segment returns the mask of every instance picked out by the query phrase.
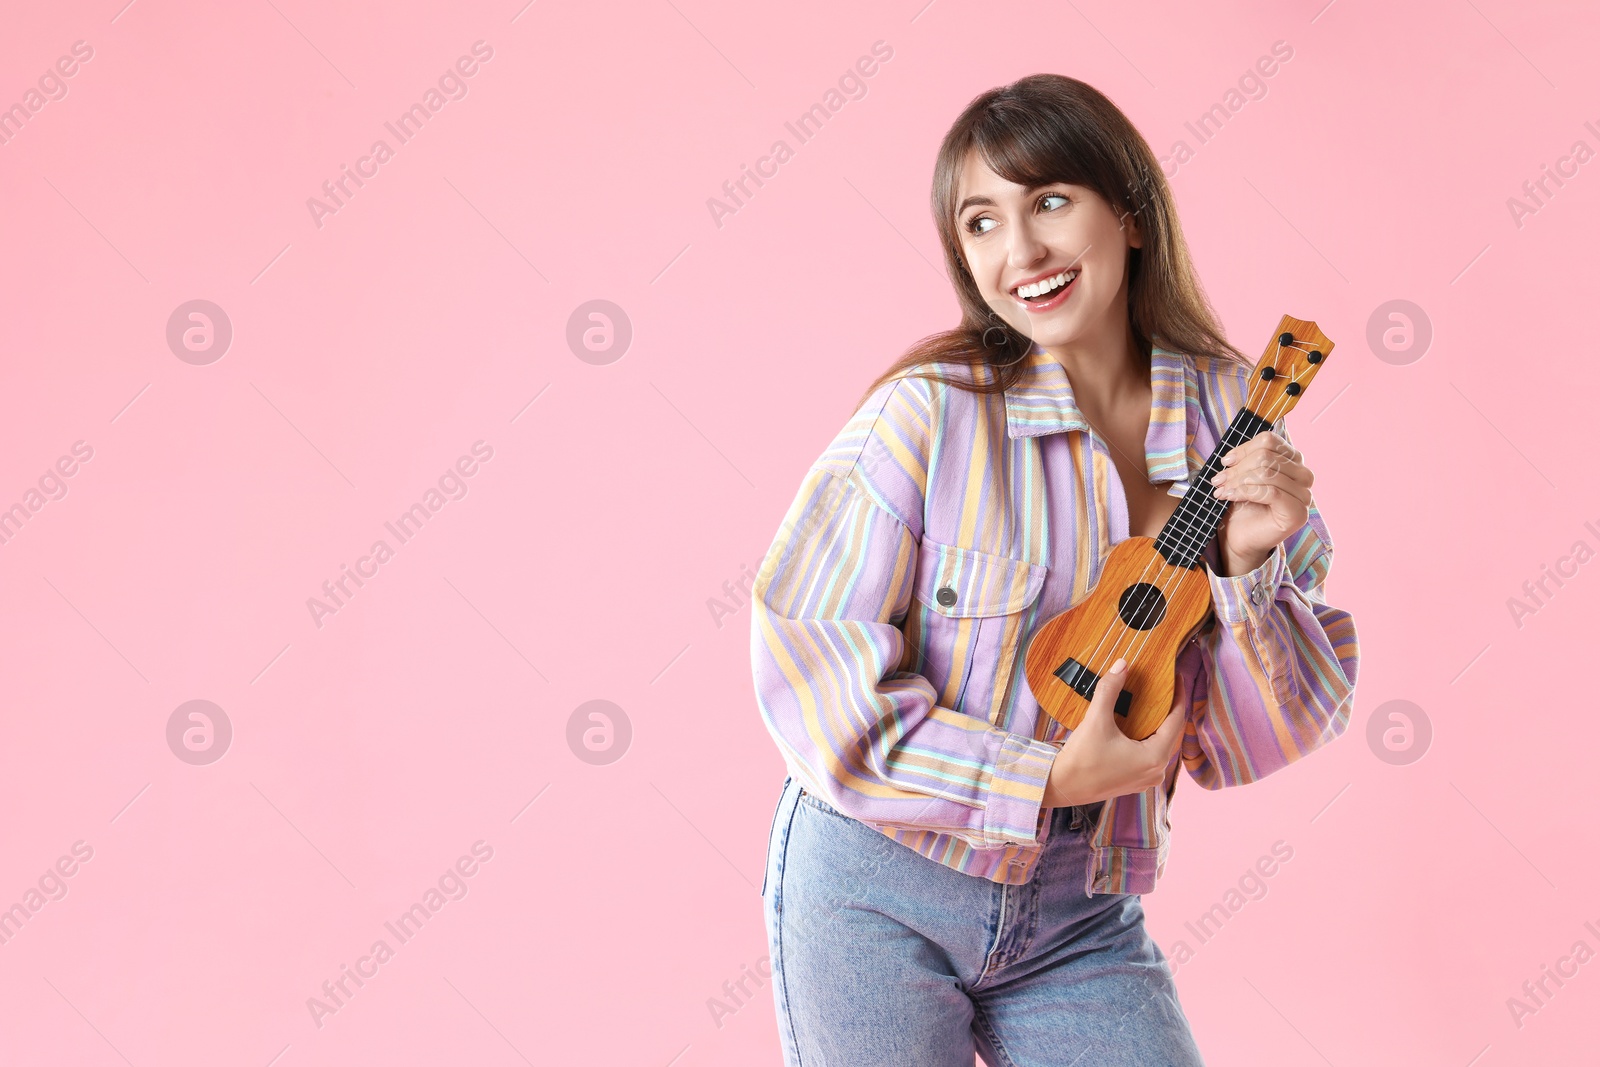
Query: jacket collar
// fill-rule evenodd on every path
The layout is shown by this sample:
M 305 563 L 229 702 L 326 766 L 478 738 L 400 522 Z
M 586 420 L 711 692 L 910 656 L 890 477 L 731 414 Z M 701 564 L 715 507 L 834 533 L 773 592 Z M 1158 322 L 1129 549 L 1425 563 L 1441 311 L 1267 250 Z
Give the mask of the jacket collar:
M 1190 470 L 1188 414 L 1188 398 L 1196 389 L 1192 364 L 1178 353 L 1154 345 L 1151 360 L 1152 407 L 1146 441 L 1146 452 L 1150 483 L 1186 482 Z M 1091 427 L 1074 402 L 1071 384 L 1063 366 L 1038 346 L 1026 357 L 1023 376 L 1005 394 L 1008 437 L 1015 438 L 1041 436 L 1075 429 L 1089 431 Z

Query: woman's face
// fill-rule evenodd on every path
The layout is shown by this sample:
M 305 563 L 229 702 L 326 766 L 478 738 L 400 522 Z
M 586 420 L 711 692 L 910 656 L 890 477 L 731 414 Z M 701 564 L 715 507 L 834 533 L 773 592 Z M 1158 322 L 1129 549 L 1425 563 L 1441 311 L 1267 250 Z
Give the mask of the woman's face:
M 1007 323 L 1048 350 L 1063 350 L 1080 343 L 1120 343 L 1127 331 L 1125 272 L 1129 248 L 1142 243 L 1133 215 L 1122 216 L 1090 188 L 1057 182 L 1029 190 L 998 176 L 976 151 L 969 153 L 957 186 L 957 231 L 966 262 L 986 302 Z M 1042 293 L 1022 287 L 1042 281 L 1053 287 Z M 1064 272 L 1068 284 L 1058 284 Z

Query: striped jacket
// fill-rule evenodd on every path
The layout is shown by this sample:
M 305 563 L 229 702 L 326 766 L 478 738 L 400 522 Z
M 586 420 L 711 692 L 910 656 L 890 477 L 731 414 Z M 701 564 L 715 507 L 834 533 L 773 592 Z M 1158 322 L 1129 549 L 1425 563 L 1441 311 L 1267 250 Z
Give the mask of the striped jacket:
M 1111 546 L 1129 536 L 1126 498 L 1108 447 L 1077 410 L 1064 368 L 1036 347 L 1017 386 L 985 397 L 925 379 L 898 377 L 875 390 L 810 467 L 762 563 L 752 590 L 752 662 L 758 707 L 794 778 L 825 803 L 950 868 L 1005 884 L 1028 882 L 1050 828 L 1042 799 L 1051 762 L 1070 731 L 1040 710 L 1021 670 L 1028 634 L 1090 592 Z M 1086 893 L 1148 893 L 1165 869 L 1178 761 L 1208 790 L 1255 781 L 1338 736 L 1349 725 L 1359 648 L 1352 616 L 1323 600 L 1333 541 L 1313 500 L 1307 522 L 1248 575 L 1218 577 L 1216 540 L 1206 550 L 1216 617 L 1179 654 L 1177 685 L 1191 697 L 1184 739 L 1160 786 L 1106 800 L 1093 833 Z M 1156 349 L 1151 360 L 1152 410 L 1146 443 L 1149 478 L 1181 496 L 1246 398 L 1251 370 L 1240 363 Z

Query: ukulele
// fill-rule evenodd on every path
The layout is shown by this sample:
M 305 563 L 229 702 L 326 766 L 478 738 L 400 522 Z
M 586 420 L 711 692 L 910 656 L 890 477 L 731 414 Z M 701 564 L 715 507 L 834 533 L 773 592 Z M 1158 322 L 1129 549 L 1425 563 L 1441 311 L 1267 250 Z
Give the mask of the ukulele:
M 1044 711 L 1070 730 L 1081 722 L 1101 676 L 1119 656 L 1127 661 L 1125 680 L 1114 710 L 1114 720 L 1125 735 L 1137 741 L 1152 735 L 1172 708 L 1177 655 L 1208 619 L 1212 610 L 1210 578 L 1202 553 L 1215 534 L 1230 501 L 1215 498 L 1210 480 L 1227 452 L 1267 429 L 1294 407 L 1334 346 L 1314 323 L 1284 315 L 1252 377 L 1248 397 L 1157 538 L 1132 535 L 1113 546 L 1088 597 L 1051 618 L 1030 637 L 1023 666 L 1032 693 Z

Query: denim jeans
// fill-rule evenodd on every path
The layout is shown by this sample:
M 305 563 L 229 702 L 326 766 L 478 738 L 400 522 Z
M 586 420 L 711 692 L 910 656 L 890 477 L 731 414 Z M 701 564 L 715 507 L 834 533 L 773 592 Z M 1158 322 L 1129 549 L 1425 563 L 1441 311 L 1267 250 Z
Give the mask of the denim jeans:
M 1164 956 L 1147 934 L 1139 895 L 1086 895 L 1087 837 L 1100 804 L 1053 809 L 1046 847 L 1028 884 L 1005 885 L 946 868 L 838 811 L 787 778 L 773 819 L 762 891 L 779 1029 L 786 1067 L 973 1067 L 975 1053 L 992 1067 L 1194 1067 L 1202 1064 Z

